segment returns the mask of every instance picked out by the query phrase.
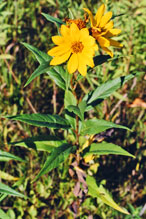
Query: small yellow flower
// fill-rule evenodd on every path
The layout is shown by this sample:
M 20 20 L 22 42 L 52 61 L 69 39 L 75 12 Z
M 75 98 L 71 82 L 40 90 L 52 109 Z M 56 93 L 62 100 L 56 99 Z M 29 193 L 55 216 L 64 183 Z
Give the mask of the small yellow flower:
M 91 67 L 94 67 L 93 57 L 95 53 L 96 50 L 98 50 L 98 46 L 96 45 L 95 40 L 92 36 L 89 35 L 89 32 L 87 28 L 84 28 L 80 30 L 76 24 L 75 23 L 71 23 L 70 28 L 65 25 L 61 25 L 61 30 L 60 28 L 61 35 L 59 36 L 54 36 L 53 35 L 52 40 L 57 46 L 48 51 L 49 55 L 55 57 L 51 60 L 50 65 L 58 65 L 63 63 L 67 61 L 68 60 L 67 68 L 69 73 L 71 74 L 75 72 L 76 71 L 78 71 L 81 75 L 86 76 L 87 70 L 87 65 Z
M 94 17 L 89 9 L 85 8 L 84 7 L 84 11 L 88 13 L 90 19 L 91 25 L 91 32 L 93 37 L 97 40 L 99 44 L 106 53 L 113 57 L 113 55 L 112 51 L 108 49 L 109 46 L 120 47 L 124 46 L 120 43 L 110 38 L 116 36 L 122 31 L 119 29 L 117 29 L 113 28 L 114 24 L 112 20 L 110 20 L 112 17 L 112 12 L 108 12 L 104 15 L 105 10 L 105 6 L 106 5 L 102 4 L 97 11 L 96 15 Z

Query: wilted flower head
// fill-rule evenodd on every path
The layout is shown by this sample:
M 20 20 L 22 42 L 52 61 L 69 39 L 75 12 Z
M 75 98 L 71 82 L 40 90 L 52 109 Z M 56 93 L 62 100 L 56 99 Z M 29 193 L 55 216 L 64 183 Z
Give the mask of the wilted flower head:
M 78 27 L 80 30 L 86 27 L 87 20 L 85 18 L 84 20 L 80 19 L 72 19 L 66 18 L 64 19 L 68 27 L 73 23 L 75 23 Z
M 61 35 L 52 37 L 52 40 L 56 45 L 57 46 L 48 51 L 48 55 L 53 56 L 53 58 L 50 63 L 50 65 L 58 65 L 63 63 L 67 61 L 68 59 L 67 68 L 69 73 L 71 74 L 77 71 L 82 75 L 85 76 L 87 72 L 87 65 L 91 67 L 94 67 L 93 57 L 95 53 L 96 50 L 98 50 L 98 47 L 93 37 L 89 35 L 89 32 L 87 28 L 83 28 L 80 30 L 77 25 L 73 21 L 70 26 L 62 25 L 60 31 Z
M 113 57 L 113 55 L 112 51 L 107 48 L 110 46 L 120 47 L 124 46 L 120 43 L 112 39 L 111 38 L 120 34 L 121 31 L 122 30 L 113 28 L 114 24 L 115 23 L 111 20 L 112 16 L 112 12 L 108 12 L 104 15 L 105 10 L 105 6 L 106 5 L 102 4 L 97 11 L 96 15 L 94 17 L 90 10 L 86 8 L 84 8 L 84 11 L 88 13 L 90 19 L 91 27 L 91 33 L 93 37 L 97 40 L 99 44 L 106 53 Z

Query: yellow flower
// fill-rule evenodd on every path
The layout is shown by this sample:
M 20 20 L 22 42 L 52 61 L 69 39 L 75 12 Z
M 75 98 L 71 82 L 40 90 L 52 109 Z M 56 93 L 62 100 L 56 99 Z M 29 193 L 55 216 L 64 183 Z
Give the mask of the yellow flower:
M 105 10 L 105 6 L 106 5 L 102 4 L 97 11 L 96 15 L 94 17 L 92 14 L 90 10 L 86 8 L 84 8 L 84 11 L 88 13 L 90 19 L 91 25 L 91 32 L 93 37 L 97 40 L 99 44 L 106 53 L 113 57 L 113 55 L 112 51 L 108 49 L 109 46 L 120 47 L 124 46 L 120 43 L 110 38 L 116 36 L 122 31 L 119 29 L 117 29 L 113 28 L 114 24 L 112 20 L 110 20 L 112 17 L 112 12 L 108 12 L 104 15 Z
M 89 35 L 89 32 L 87 28 L 84 28 L 80 30 L 76 24 L 75 23 L 71 23 L 70 28 L 65 25 L 61 25 L 61 30 L 60 28 L 61 36 L 54 36 L 53 35 L 52 40 L 57 46 L 48 51 L 49 55 L 55 57 L 51 60 L 50 65 L 58 65 L 63 63 L 67 61 L 68 59 L 67 68 L 69 73 L 71 74 L 77 71 L 82 75 L 85 76 L 87 72 L 87 65 L 91 67 L 94 67 L 93 57 L 95 53 L 96 50 L 98 50 L 98 46 L 96 45 L 95 40 L 92 36 Z

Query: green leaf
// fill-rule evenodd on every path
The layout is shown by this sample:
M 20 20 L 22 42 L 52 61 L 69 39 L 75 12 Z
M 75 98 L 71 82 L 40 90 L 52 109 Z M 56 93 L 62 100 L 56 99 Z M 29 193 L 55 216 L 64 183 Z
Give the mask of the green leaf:
M 65 78 L 63 78 L 63 75 L 65 75 L 64 70 L 61 65 L 59 69 L 55 67 L 50 66 L 50 62 L 46 61 L 43 61 L 39 66 L 32 74 L 26 83 L 24 87 L 25 87 L 34 79 L 38 76 L 45 73 L 49 75 L 52 80 L 54 80 L 57 85 L 61 88 L 65 90 L 67 86 L 66 83 Z
M 79 116 L 79 117 L 83 122 L 84 118 L 84 114 L 86 107 L 87 106 L 85 101 L 83 101 L 79 103 L 78 106 L 70 105 L 67 106 L 67 109 L 68 111 L 73 113 Z
M 113 154 L 119 155 L 128 156 L 135 158 L 135 156 L 131 154 L 119 146 L 111 143 L 103 142 L 101 143 L 92 143 L 90 147 L 86 149 L 90 150 L 84 154 L 86 155 L 83 156 L 86 156 L 90 154 L 104 155 Z
M 44 73 L 48 73 L 46 72 L 51 68 L 49 64 L 49 62 L 42 62 L 39 66 L 32 74 L 29 78 L 24 86 L 25 87 L 34 79 L 38 76 Z
M 75 105 L 77 105 L 77 101 L 75 97 L 74 96 L 71 91 L 67 90 L 66 89 L 65 94 L 64 103 L 66 111 L 65 112 L 65 117 L 69 122 L 73 129 L 76 129 L 76 120 L 74 114 L 69 112 L 67 109 L 69 105 L 77 106 Z
M 48 55 L 48 54 L 41 51 L 35 47 L 31 45 L 30 45 L 27 43 L 23 43 L 25 42 L 21 43 L 29 50 L 33 53 L 40 64 L 43 62 L 46 62 L 44 61 L 49 62 L 52 58 L 52 57 Z
M 86 101 L 82 100 L 78 105 L 79 108 L 81 113 L 81 119 L 83 122 L 84 118 L 84 115 L 87 105 Z
M 99 55 L 94 57 L 94 62 L 95 66 L 101 65 L 102 64 L 106 62 L 107 62 L 108 59 L 110 59 L 112 58 L 108 55 Z
M 124 209 L 117 204 L 115 202 L 110 196 L 107 191 L 106 191 L 102 185 L 99 186 L 101 187 L 98 187 L 94 178 L 90 176 L 87 176 L 86 180 L 88 187 L 88 194 L 95 198 L 95 197 L 98 198 L 104 203 L 115 209 L 120 212 L 125 214 L 129 215 L 129 212 L 125 209 Z
M 100 99 L 104 99 L 108 97 L 115 91 L 120 88 L 123 84 L 134 77 L 136 75 L 130 74 L 129 75 L 121 77 L 111 80 L 110 80 L 96 88 L 92 94 L 90 98 L 89 96 L 88 103 L 89 104 L 93 104 L 93 102 Z
M 64 70 L 63 66 L 59 65 L 60 66 L 54 66 L 54 70 L 58 73 L 65 83 L 66 85 L 66 89 L 67 91 L 70 86 L 70 82 L 72 75 L 67 72 L 69 71 Z
M 5 161 L 5 160 L 3 160 L 3 158 L 6 159 L 6 161 L 9 161 L 9 160 L 17 160 L 17 161 L 26 162 L 20 158 L 14 155 L 7 152 L 4 152 L 4 151 L 0 150 L 0 161 Z M 2 159 L 2 160 L 1 160 Z
M 130 130 L 130 129 L 124 126 L 120 125 L 118 125 L 114 123 L 108 121 L 95 119 L 90 119 L 92 120 L 88 120 L 83 123 L 81 131 L 81 135 L 86 135 L 86 134 L 90 135 L 93 134 L 97 134 L 106 130 L 110 128 L 119 128 L 123 129 Z
M 43 167 L 36 178 L 34 179 L 36 180 L 41 176 L 49 172 L 53 169 L 57 167 L 63 162 L 66 160 L 70 153 L 73 153 L 75 151 L 76 147 L 68 144 L 64 144 L 59 147 L 55 148 L 52 152 L 48 157 Z
M 22 194 L 14 190 L 8 186 L 2 183 L 0 183 L 0 193 L 1 193 L 14 196 L 23 197 L 21 198 L 27 197 Z
M 69 105 L 67 108 L 68 111 L 74 113 L 74 114 L 79 116 L 80 119 L 82 119 L 82 116 L 80 110 L 78 106 Z
M 10 218 L 1 208 L 0 211 L 0 219 L 10 219 Z
M 13 116 L 4 116 L 4 118 L 8 118 L 8 119 L 21 121 L 27 123 L 31 125 L 42 127 L 44 127 L 58 129 L 62 128 L 63 129 L 69 129 L 70 127 L 67 120 L 63 118 L 58 115 L 41 114 L 37 113 L 35 114 L 25 114 Z
M 65 90 L 66 88 L 65 80 L 64 80 L 62 76 L 61 78 L 61 76 L 60 74 L 62 73 L 60 72 L 64 72 L 63 68 L 58 69 L 61 71 L 56 71 L 56 68 L 51 68 L 49 69 L 48 69 L 47 73 L 50 77 L 53 81 L 54 80 L 57 85 L 61 88 Z
M 67 142 L 65 140 L 60 139 L 55 136 L 45 135 L 41 135 L 39 136 L 32 137 L 28 138 L 22 140 L 24 141 L 14 142 L 10 143 L 11 145 L 20 146 L 28 148 L 30 148 L 41 151 L 46 151 L 50 152 L 55 148 L 53 147 L 58 147 L 63 144 Z
M 50 15 L 45 13 L 41 13 L 47 20 L 54 23 L 59 27 L 61 26 L 59 25 L 65 24 L 63 21 L 57 18 L 53 17 Z

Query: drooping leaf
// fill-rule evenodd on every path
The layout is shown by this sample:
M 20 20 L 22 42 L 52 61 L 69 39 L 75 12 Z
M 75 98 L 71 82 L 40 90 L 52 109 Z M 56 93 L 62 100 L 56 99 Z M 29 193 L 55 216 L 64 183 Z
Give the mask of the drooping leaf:
M 49 64 L 49 62 L 45 62 L 45 61 L 41 63 L 38 67 L 31 75 L 24 86 L 25 87 L 34 79 L 38 76 L 42 74 L 47 73 L 47 70 L 48 72 L 50 68 L 51 68 Z
M 69 129 L 70 127 L 67 120 L 63 118 L 58 115 L 41 114 L 37 113 L 35 114 L 25 114 L 13 116 L 4 116 L 4 118 L 8 118 L 8 119 L 21 121 L 27 123 L 31 125 L 42 127 L 44 127 L 58 129 L 62 128 L 63 129 Z
M 114 123 L 108 121 L 96 119 L 90 119 L 92 120 L 88 120 L 83 123 L 81 131 L 81 135 L 84 135 L 89 134 L 87 135 L 97 134 L 106 130 L 110 128 L 119 128 L 123 129 L 130 130 L 130 129 L 124 126 L 120 125 L 118 125 Z
M 125 209 L 124 209 L 117 204 L 116 203 L 110 196 L 107 191 L 106 191 L 102 185 L 101 185 L 98 187 L 94 178 L 90 176 L 87 176 L 86 180 L 88 187 L 88 194 L 95 198 L 95 197 L 98 198 L 104 203 L 115 209 L 120 212 L 125 214 L 129 215 L 129 212 Z
M 46 151 L 50 152 L 55 148 L 53 147 L 58 147 L 63 144 L 67 142 L 65 140 L 60 139 L 55 136 L 43 135 L 38 136 L 27 138 L 22 140 L 24 141 L 14 142 L 10 143 L 11 145 L 20 146 L 28 148 L 32 148 L 36 150 L 42 151 Z
M 56 18 L 48 14 L 44 13 L 41 14 L 49 21 L 55 23 L 59 28 L 60 26 L 60 25 L 64 24 L 64 22 L 58 18 Z
M 104 155 L 113 154 L 119 155 L 128 156 L 135 158 L 135 156 L 131 154 L 119 146 L 111 143 L 104 142 L 100 143 L 92 143 L 88 149 L 88 151 L 83 155 L 86 156 L 90 154 Z
M 77 106 L 75 105 L 77 105 L 77 101 L 75 97 L 74 96 L 71 91 L 67 90 L 66 89 L 65 94 L 64 103 L 66 111 L 65 113 L 65 117 L 69 122 L 73 129 L 74 128 L 75 130 L 76 126 L 76 120 L 74 114 L 75 113 L 70 113 L 67 109 L 69 105 Z
M 2 151 L 1 149 L 0 152 L 0 161 L 4 161 L 5 161 L 5 160 L 3 160 L 3 157 L 5 159 L 6 157 L 6 162 L 7 161 L 11 160 L 15 160 L 23 162 L 26 162 L 24 160 L 10 153 Z M 1 159 L 2 157 L 2 160 Z
M 6 185 L 2 183 L 0 183 L 0 193 L 1 193 L 14 196 L 23 197 L 21 198 L 27 197 L 22 194 L 18 192 Z
M 68 144 L 64 144 L 54 149 L 50 155 L 48 157 L 43 167 L 36 178 L 34 179 L 36 180 L 41 176 L 49 172 L 53 169 L 57 167 L 63 162 L 66 160 L 69 155 L 70 154 L 74 152 L 76 148 L 77 147 Z
M 0 210 L 0 219 L 11 219 L 1 208 Z
M 95 101 L 107 98 L 108 97 L 115 91 L 121 87 L 124 83 L 131 79 L 136 75 L 133 74 L 129 74 L 129 75 L 121 77 L 111 80 L 110 80 L 96 88 L 92 94 L 90 95 L 86 95 L 89 97 L 88 102 L 88 104 L 93 104 L 94 102 Z M 85 97 L 84 99 L 86 99 Z
M 31 45 L 30 45 L 27 43 L 22 42 L 23 45 L 34 54 L 36 58 L 40 64 L 43 62 L 49 62 L 52 58 L 52 57 L 48 55 L 49 54 L 43 52 L 35 47 Z

